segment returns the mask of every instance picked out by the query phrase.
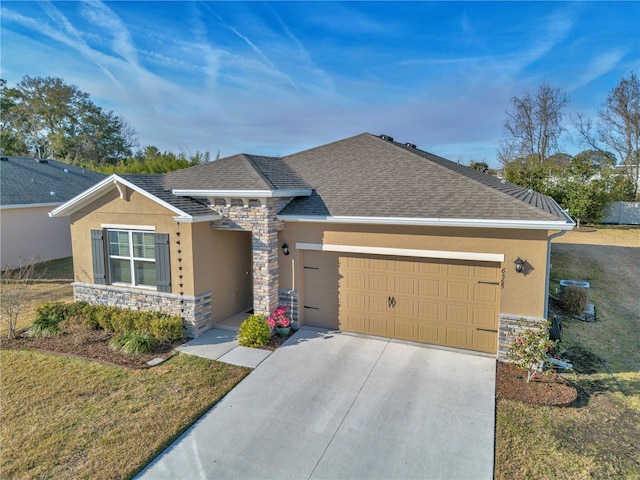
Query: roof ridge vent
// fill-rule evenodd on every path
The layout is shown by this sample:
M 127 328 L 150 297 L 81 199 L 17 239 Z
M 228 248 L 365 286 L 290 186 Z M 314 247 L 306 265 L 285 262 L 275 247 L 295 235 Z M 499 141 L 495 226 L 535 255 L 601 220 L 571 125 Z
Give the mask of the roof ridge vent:
M 387 141 L 392 142 L 394 141 L 393 137 L 389 136 L 385 134 L 383 134 L 379 135 L 379 139 L 380 138 Z
M 415 146 L 417 145 L 408 142 L 404 144 L 408 147 L 414 149 L 418 148 Z

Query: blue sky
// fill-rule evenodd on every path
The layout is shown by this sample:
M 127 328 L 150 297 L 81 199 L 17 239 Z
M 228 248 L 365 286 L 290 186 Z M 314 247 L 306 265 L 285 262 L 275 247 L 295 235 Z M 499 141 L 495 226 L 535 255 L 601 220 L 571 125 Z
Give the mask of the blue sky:
M 199 1 L 34 2 L 2 0 L 0 76 L 13 85 L 25 75 L 59 77 L 89 93 L 94 102 L 125 117 L 136 130 L 141 146 L 155 145 L 161 149 L 188 154 L 206 150 L 226 156 L 241 152 L 274 155 L 283 155 L 364 132 L 386 134 L 452 160 L 485 160 L 493 166 L 509 99 L 546 82 L 565 90 L 572 100 L 566 113 L 581 112 L 593 116 L 622 76 L 640 72 L 640 2 L 221 2 Z M 578 153 L 580 147 L 567 143 L 568 153 Z

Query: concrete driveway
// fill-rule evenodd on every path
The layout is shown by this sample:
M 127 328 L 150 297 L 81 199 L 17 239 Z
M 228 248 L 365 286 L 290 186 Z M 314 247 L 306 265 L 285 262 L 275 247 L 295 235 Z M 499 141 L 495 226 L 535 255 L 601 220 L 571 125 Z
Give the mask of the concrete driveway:
M 494 445 L 495 359 L 388 340 L 303 328 L 264 361 L 141 473 L 139 478 L 152 479 L 276 478 L 281 479 L 445 479 L 489 479 L 493 477 Z

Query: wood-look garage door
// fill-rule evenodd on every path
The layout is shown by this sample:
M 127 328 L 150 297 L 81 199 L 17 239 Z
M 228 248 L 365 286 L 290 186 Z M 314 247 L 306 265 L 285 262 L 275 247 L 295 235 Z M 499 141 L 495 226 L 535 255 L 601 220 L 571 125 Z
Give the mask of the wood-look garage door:
M 313 253 L 309 261 L 305 260 L 305 292 L 304 296 L 305 320 L 308 324 L 343 330 L 493 353 L 497 352 L 497 339 L 500 283 L 500 269 L 498 263 L 447 260 L 305 252 L 305 259 L 308 253 Z

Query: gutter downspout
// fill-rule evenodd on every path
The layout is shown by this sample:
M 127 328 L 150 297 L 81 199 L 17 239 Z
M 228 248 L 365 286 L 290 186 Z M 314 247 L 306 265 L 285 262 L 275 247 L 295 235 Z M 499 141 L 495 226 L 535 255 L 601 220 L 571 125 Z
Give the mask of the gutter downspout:
M 547 237 L 548 244 L 547 253 L 547 257 L 545 291 L 544 317 L 546 320 L 548 317 L 549 293 L 550 280 L 551 258 L 551 240 L 559 237 L 567 233 L 566 229 L 561 231 Z

